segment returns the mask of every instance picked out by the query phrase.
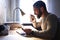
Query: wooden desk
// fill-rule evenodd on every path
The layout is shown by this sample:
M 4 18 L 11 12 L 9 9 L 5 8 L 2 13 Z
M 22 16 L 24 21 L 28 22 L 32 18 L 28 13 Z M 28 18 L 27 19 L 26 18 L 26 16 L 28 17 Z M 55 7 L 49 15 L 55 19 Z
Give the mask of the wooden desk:
M 2 36 L 1 35 L 0 40 L 44 40 L 44 39 L 33 37 L 25 37 L 20 35 L 15 31 L 17 30 L 10 30 L 9 33 L 10 34 L 6 36 Z

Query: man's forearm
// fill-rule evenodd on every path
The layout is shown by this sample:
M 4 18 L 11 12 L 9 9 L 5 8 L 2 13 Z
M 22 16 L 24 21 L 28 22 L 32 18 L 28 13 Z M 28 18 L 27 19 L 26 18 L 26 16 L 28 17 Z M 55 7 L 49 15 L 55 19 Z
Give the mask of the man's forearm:
M 42 38 L 44 38 L 51 39 L 52 37 L 53 36 L 49 33 L 45 31 L 32 31 L 32 35 Z

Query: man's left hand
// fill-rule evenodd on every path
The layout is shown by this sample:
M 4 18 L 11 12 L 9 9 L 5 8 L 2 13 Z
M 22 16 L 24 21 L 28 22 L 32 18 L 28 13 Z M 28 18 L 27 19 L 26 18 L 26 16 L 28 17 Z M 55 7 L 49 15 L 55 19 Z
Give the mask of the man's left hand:
M 26 34 L 29 34 L 33 31 L 30 29 L 23 29 L 24 32 L 26 32 Z

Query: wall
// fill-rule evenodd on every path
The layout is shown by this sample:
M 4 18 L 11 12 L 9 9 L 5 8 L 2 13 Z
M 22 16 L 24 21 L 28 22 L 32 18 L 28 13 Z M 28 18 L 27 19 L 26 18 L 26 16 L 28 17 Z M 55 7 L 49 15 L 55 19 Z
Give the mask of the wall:
M 56 15 L 60 18 L 60 0 L 48 0 L 48 11 Z

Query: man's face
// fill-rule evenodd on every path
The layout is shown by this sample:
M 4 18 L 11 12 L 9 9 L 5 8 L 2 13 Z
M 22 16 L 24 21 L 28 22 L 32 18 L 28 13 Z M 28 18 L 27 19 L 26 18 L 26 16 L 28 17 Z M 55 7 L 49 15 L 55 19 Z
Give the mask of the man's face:
M 34 14 L 37 15 L 39 14 L 39 12 L 38 8 L 35 8 L 34 6 Z
M 40 18 L 42 14 L 41 10 L 39 8 L 35 8 L 34 6 L 34 14 L 37 15 L 37 18 Z

